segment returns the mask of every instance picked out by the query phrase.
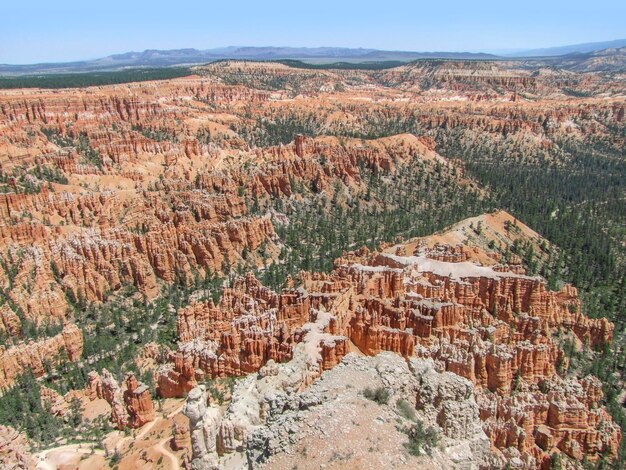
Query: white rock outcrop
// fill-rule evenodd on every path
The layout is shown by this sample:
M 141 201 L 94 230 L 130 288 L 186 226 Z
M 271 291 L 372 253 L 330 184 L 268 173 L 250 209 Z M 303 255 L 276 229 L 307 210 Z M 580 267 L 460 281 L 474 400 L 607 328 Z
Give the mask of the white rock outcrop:
M 217 409 L 206 406 L 204 389 L 196 388 L 190 393 L 185 411 L 190 418 L 193 453 L 193 468 L 205 469 L 217 464 L 221 468 L 316 468 L 331 464 L 349 467 L 390 468 L 453 468 L 476 469 L 487 467 L 493 460 L 488 439 L 482 428 L 471 382 L 450 372 L 437 373 L 431 360 L 415 359 L 406 360 L 394 353 L 382 353 L 371 358 L 349 353 L 339 365 L 323 374 L 311 383 L 307 361 L 308 354 L 303 345 L 296 348 L 293 361 L 283 364 L 269 363 L 257 373 L 239 382 L 234 389 L 231 403 L 221 419 L 215 414 Z M 408 441 L 407 433 L 416 420 L 435 429 L 439 437 L 438 445 L 421 456 L 410 455 L 404 446 Z M 362 393 L 368 387 L 372 389 L 384 388 L 389 394 L 386 403 L 369 400 Z M 414 416 L 406 411 L 407 406 L 414 411 Z

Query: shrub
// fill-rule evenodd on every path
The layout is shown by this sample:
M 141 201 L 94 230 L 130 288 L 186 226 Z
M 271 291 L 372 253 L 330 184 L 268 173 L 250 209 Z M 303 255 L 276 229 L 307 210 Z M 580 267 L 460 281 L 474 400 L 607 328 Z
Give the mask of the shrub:
M 560 470 L 563 468 L 562 465 L 561 458 L 559 454 L 555 452 L 555 453 L 551 454 L 550 459 L 550 468 L 554 470 Z
M 421 421 L 417 421 L 407 432 L 409 440 L 405 445 L 405 447 L 410 454 L 416 456 L 421 456 L 424 452 L 430 455 L 432 450 L 438 444 L 439 437 L 435 430 L 431 427 L 425 427 Z
M 372 388 L 368 387 L 364 390 L 363 394 L 366 398 L 372 400 L 380 405 L 388 403 L 390 395 L 389 391 L 383 387 L 379 387 L 375 389 L 370 389 Z
M 415 421 L 416 416 L 415 415 L 415 411 L 412 406 L 409 402 L 403 399 L 399 399 L 396 403 L 397 408 L 401 416 L 408 420 Z
M 113 454 L 110 458 L 110 463 L 114 465 L 118 463 L 121 459 L 122 456 L 121 455 L 120 451 L 117 449 L 116 449 Z

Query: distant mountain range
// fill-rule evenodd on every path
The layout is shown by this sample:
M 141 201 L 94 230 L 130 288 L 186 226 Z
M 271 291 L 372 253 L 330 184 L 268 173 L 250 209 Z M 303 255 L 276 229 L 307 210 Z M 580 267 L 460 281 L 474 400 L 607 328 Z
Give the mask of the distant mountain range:
M 429 52 L 389 51 L 373 49 L 329 47 L 308 48 L 304 47 L 229 47 L 201 50 L 196 49 L 150 50 L 117 54 L 98 59 L 63 63 L 46 63 L 27 65 L 0 65 L 0 76 L 61 73 L 112 71 L 140 67 L 147 68 L 181 66 L 206 63 L 226 59 L 271 60 L 291 59 L 314 63 L 352 62 L 356 63 L 390 61 L 407 62 L 420 59 L 458 59 L 491 60 L 508 58 L 557 56 L 575 53 L 589 53 L 608 48 L 615 48 L 626 46 L 626 39 L 607 42 L 591 43 L 543 49 L 527 50 L 504 56 L 482 53 L 458 52 Z
M 228 47 L 207 50 L 187 49 L 165 50 L 146 50 L 142 52 L 131 52 L 117 54 L 94 60 L 62 63 L 47 63 L 28 65 L 0 65 L 0 74 L 9 75 L 86 72 L 117 70 L 134 67 L 167 67 L 200 64 L 226 59 L 267 60 L 294 59 L 313 63 L 344 62 L 360 62 L 399 61 L 408 62 L 413 60 L 429 58 L 470 59 L 495 59 L 495 55 L 480 53 L 385 51 L 372 49 L 324 47 L 315 48 L 273 47 Z
M 619 39 L 617 40 L 600 42 L 586 43 L 546 48 L 534 49 L 518 51 L 514 53 L 505 54 L 506 57 L 540 57 L 559 56 L 571 54 L 579 54 L 592 53 L 600 50 L 626 47 L 626 39 Z

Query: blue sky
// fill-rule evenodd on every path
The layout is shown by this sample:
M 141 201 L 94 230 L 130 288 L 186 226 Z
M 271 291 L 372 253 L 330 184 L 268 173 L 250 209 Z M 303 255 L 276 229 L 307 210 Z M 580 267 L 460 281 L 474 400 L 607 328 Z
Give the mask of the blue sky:
M 0 0 L 0 63 L 27 63 L 86 59 L 135 50 L 192 47 L 202 49 L 232 45 L 273 46 L 336 46 L 425 51 L 487 51 L 544 47 L 616 39 L 626 37 L 626 1 L 551 1 L 547 0 L 489 1 L 431 0 L 427 2 L 387 0 L 378 2 L 348 0 L 286 1 L 188 0 L 154 1 L 112 0 L 102 2 L 83 0 Z

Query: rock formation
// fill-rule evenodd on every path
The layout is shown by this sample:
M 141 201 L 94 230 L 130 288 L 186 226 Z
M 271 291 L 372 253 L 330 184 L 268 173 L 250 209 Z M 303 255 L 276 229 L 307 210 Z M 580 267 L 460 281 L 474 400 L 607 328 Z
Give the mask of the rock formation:
M 479 394 L 479 404 L 481 416 L 485 423 L 484 428 L 493 445 L 498 448 L 513 448 L 527 459 L 531 458 L 535 461 L 534 465 L 543 467 L 549 464 L 549 460 L 543 452 L 556 448 L 563 453 L 576 460 L 605 453 L 615 455 L 617 451 L 615 447 L 621 438 L 621 431 L 604 409 L 599 407 L 599 401 L 602 397 L 601 384 L 595 377 L 587 377 L 580 381 L 569 379 L 563 380 L 557 376 L 543 381 L 540 388 L 544 393 L 525 385 L 509 396 L 497 396 L 487 393 Z
M 128 425 L 132 428 L 137 428 L 155 419 L 155 413 L 149 389 L 145 384 L 138 382 L 133 374 L 129 372 L 125 381 L 126 389 L 123 394 L 124 402 L 129 416 Z
M 348 204 L 384 212 L 390 209 L 368 194 L 370 176 L 394 181 L 413 163 L 420 179 L 443 173 L 460 195 L 465 189 L 479 200 L 490 192 L 466 174 L 462 161 L 444 159 L 439 153 L 454 156 L 458 145 L 533 164 L 563 166 L 570 164 L 562 143 L 584 148 L 590 143 L 619 153 L 624 147 L 624 81 L 592 70 L 559 69 L 540 62 L 500 61 L 426 61 L 383 70 L 337 70 L 295 69 L 283 64 L 230 61 L 195 67 L 193 76 L 170 80 L 64 90 L 0 90 L 0 337 L 0 394 L 27 368 L 39 377 L 64 360 L 77 361 L 82 353 L 82 325 L 73 326 L 74 311 L 131 285 L 148 301 L 156 299 L 165 285 L 195 283 L 235 268 L 259 269 L 277 260 L 281 247 L 278 227 L 291 221 L 278 207 L 290 207 L 342 193 Z M 612 323 L 583 316 L 574 287 L 551 292 L 542 279 L 526 275 L 520 261 L 510 257 L 506 265 L 488 243 L 511 245 L 511 235 L 484 225 L 490 237 L 459 237 L 466 225 L 428 239 L 386 246 L 374 253 L 363 250 L 340 257 L 331 273 L 304 273 L 281 293 L 266 288 L 250 275 L 225 288 L 219 302 L 194 300 L 176 313 L 179 347 L 163 353 L 149 345 L 144 357 L 159 364 L 158 391 L 162 397 L 182 397 L 204 380 L 228 376 L 280 377 L 283 362 L 299 363 L 291 392 L 297 394 L 342 362 L 350 350 L 374 356 L 386 351 L 429 362 L 438 375 L 462 377 L 451 385 L 457 398 L 468 397 L 464 387 L 472 382 L 482 424 L 499 461 L 519 467 L 545 466 L 551 452 L 595 460 L 602 452 L 614 456 L 621 434 L 599 403 L 601 391 L 594 379 L 563 379 L 569 364 L 556 336 L 566 336 L 583 347 L 599 348 L 613 337 Z M 148 391 L 129 376 L 121 388 L 109 373 L 90 375 L 87 394 L 110 402 L 116 427 L 140 426 L 154 415 Z M 215 449 L 222 453 L 244 444 L 248 423 L 224 416 Z M 474 423 L 475 409 L 442 407 L 442 433 L 470 436 L 465 424 Z M 63 326 L 63 333 L 43 338 L 44 327 Z M 456 460 L 441 454 L 425 464 L 442 465 Z M 44 400 L 59 405 L 58 396 L 44 388 Z M 423 393 L 446 398 L 448 391 L 425 388 Z M 183 443 L 189 436 L 178 426 L 175 442 Z M 204 466 L 213 464 L 198 452 L 194 458 Z M 425 405 L 417 411 L 429 417 L 432 410 Z M 532 234 L 525 239 L 538 246 L 538 237 Z M 433 214 L 447 211 L 436 202 Z M 35 327 L 37 341 L 26 340 Z M 211 441 L 200 448 L 213 452 Z M 473 463 L 474 451 L 464 453 Z
M 254 276 L 248 275 L 237 280 L 231 288 L 225 288 L 218 307 L 211 300 L 181 309 L 178 316 L 178 332 L 182 341 L 177 352 L 172 353 L 171 362 L 161 367 L 158 376 L 158 392 L 162 397 L 181 396 L 195 386 L 198 380 L 235 375 L 239 376 L 258 371 L 267 361 L 282 362 L 291 358 L 294 344 L 301 342 L 310 342 L 315 353 L 314 362 L 321 371 L 335 366 L 347 351 L 346 337 L 332 335 L 334 319 L 324 311 L 311 308 L 309 296 L 302 290 L 291 290 L 278 294 L 262 286 Z
M 209 398 L 204 386 L 200 386 L 193 389 L 189 394 L 183 412 L 189 419 L 191 443 L 192 445 L 192 459 L 191 464 L 194 469 L 201 470 L 218 469 L 217 450 L 217 444 L 216 440 L 221 418 L 220 412 L 218 408 L 209 404 Z
M 218 306 L 209 301 L 184 308 L 178 312 L 180 347 L 159 375 L 159 393 L 184 393 L 205 377 L 240 376 L 257 370 L 261 376 L 277 374 L 275 363 L 291 359 L 287 378 L 277 379 L 294 391 L 302 390 L 324 371 L 333 369 L 347 353 L 349 341 L 369 356 L 388 350 L 406 358 L 415 356 L 432 361 L 435 370 L 452 372 L 475 385 L 479 405 L 470 414 L 479 413 L 487 436 L 503 461 L 520 460 L 525 468 L 543 467 L 556 449 L 575 459 L 584 454 L 590 461 L 602 454 L 616 455 L 622 432 L 599 403 L 602 393 L 597 379 L 559 379 L 559 373 L 567 369 L 567 360 L 554 337 L 559 330 L 568 329 L 581 343 L 597 348 L 612 340 L 613 325 L 605 319 L 590 319 L 582 315 L 576 289 L 567 285 L 557 292 L 547 290 L 544 279 L 525 275 L 520 265 L 502 265 L 481 251 L 423 240 L 385 247 L 381 252 L 357 251 L 335 261 L 335 268 L 329 275 L 300 273 L 301 287 L 274 294 L 250 275 L 236 281 L 232 288 L 225 288 Z M 243 445 L 248 428 L 258 425 L 256 418 L 242 418 L 236 407 L 262 406 L 236 403 L 235 396 L 219 427 L 218 452 L 230 452 Z M 444 412 L 456 417 L 443 426 L 452 436 L 461 433 L 454 428 L 465 420 L 462 405 L 449 405 Z M 416 407 L 426 413 L 439 392 L 424 383 Z M 466 387 L 452 402 L 462 403 L 472 389 Z M 296 366 L 307 353 L 310 366 Z M 266 416 L 271 410 L 258 410 L 252 416 Z M 477 259 L 490 260 L 487 264 L 478 264 Z
M 359 357 L 350 353 L 334 368 L 325 373 L 309 387 L 304 387 L 309 377 L 306 346 L 301 344 L 295 349 L 293 360 L 284 364 L 269 364 L 256 375 L 249 376 L 236 386 L 231 403 L 222 418 L 216 408 L 197 415 L 206 409 L 206 394 L 201 387 L 194 388 L 187 398 L 194 450 L 193 469 L 212 468 L 234 453 L 243 452 L 250 468 L 269 467 L 291 467 L 297 465 L 319 466 L 332 462 L 342 453 L 343 466 L 357 465 L 365 459 L 375 466 L 393 465 L 402 468 L 413 468 L 418 465 L 426 466 L 480 468 L 490 462 L 489 441 L 482 429 L 471 383 L 453 374 L 436 372 L 432 360 L 411 359 L 408 363 L 397 355 L 386 352 L 374 357 Z M 402 447 L 412 419 L 416 419 L 435 429 L 440 438 L 440 444 L 430 455 L 417 459 L 405 456 Z M 383 387 L 391 393 L 388 404 L 376 404 L 362 396 L 365 386 Z M 415 418 L 403 418 L 396 406 L 400 401 L 415 409 Z M 418 400 L 426 396 L 431 399 L 428 405 Z M 316 452 L 306 455 L 310 445 Z M 206 457 L 209 453 L 211 457 L 210 465 Z M 210 452 L 202 450 L 211 446 Z
M 173 432 L 174 434 L 172 442 L 172 448 L 175 450 L 181 450 L 189 448 L 191 445 L 191 441 L 190 428 L 189 423 L 182 423 L 178 421 L 174 423 L 174 428 Z
M 51 413 L 56 416 L 62 416 L 66 414 L 69 408 L 68 402 L 66 400 L 62 395 L 55 390 L 45 386 L 41 386 L 40 390 L 42 405 L 45 408 L 49 409 Z M 70 395 L 68 393 L 68 399 L 71 399 Z
M 29 450 L 29 444 L 25 436 L 11 427 L 0 425 L 0 467 L 7 470 L 28 469 L 34 468 L 36 464 L 36 460 L 31 454 Z
M 82 332 L 76 325 L 68 323 L 58 335 L 38 341 L 31 340 L 27 343 L 23 343 L 7 348 L 0 346 L 0 393 L 10 387 L 18 376 L 26 369 L 30 369 L 36 377 L 42 376 L 46 371 L 46 364 L 53 366 L 61 360 L 60 355 L 64 352 L 70 361 L 77 361 L 82 354 L 83 344 Z
M 138 428 L 155 419 L 155 412 L 149 389 L 145 384 L 138 382 L 133 373 L 127 374 L 124 384 L 126 388 L 123 390 L 108 370 L 103 369 L 101 376 L 96 371 L 89 372 L 88 383 L 85 393 L 90 400 L 103 399 L 107 401 L 111 407 L 111 420 L 118 429 L 131 428 Z

